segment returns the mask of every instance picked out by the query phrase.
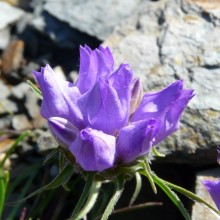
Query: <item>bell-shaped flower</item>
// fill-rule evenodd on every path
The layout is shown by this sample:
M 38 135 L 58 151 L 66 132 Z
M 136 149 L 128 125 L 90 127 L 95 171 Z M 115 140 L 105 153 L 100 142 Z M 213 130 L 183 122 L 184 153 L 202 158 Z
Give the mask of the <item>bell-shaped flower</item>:
M 206 180 L 202 181 L 203 184 L 208 191 L 210 195 L 215 203 L 219 211 L 220 211 L 220 179 L 216 180 Z
M 117 154 L 117 159 L 123 161 L 124 163 L 128 163 L 133 161 L 134 160 L 138 157 L 147 154 L 152 146 L 154 138 L 157 133 L 159 126 L 159 122 L 155 119 L 152 119 L 148 120 L 143 120 L 129 124 L 129 125 L 124 127 L 119 131 L 119 135 L 117 140 L 116 149 Z
M 118 69 L 114 70 L 114 60 L 111 51 L 107 48 L 100 47 L 92 51 L 88 46 L 80 47 L 80 66 L 79 77 L 75 84 L 58 79 L 56 75 L 48 65 L 39 72 L 34 73 L 43 95 L 43 100 L 41 108 L 41 115 L 48 120 L 51 131 L 61 145 L 68 146 L 75 157 L 77 163 L 86 171 L 100 171 L 117 166 L 118 162 L 123 163 L 129 163 L 148 153 L 153 145 L 157 144 L 177 129 L 180 117 L 189 100 L 193 97 L 193 90 L 183 90 L 183 81 L 177 81 L 159 92 L 151 94 L 146 94 L 142 97 L 142 87 L 139 79 L 133 78 L 133 73 L 128 64 L 121 64 Z
M 93 50 L 93 51 L 87 46 L 84 47 L 80 46 L 80 63 L 79 76 L 76 82 L 76 85 L 81 93 L 83 94 L 92 88 L 96 83 L 99 77 L 100 78 L 105 78 L 109 76 L 113 71 L 114 65 L 114 60 L 111 52 L 109 48 L 104 48 L 101 46 L 97 49 Z
M 77 127 L 81 128 L 83 125 L 83 120 L 81 112 L 78 107 L 77 104 L 78 99 L 81 95 L 77 87 L 71 83 L 60 79 L 48 64 L 45 68 L 41 68 L 41 72 L 33 71 L 33 73 L 40 87 L 43 97 L 41 108 L 41 114 L 45 119 L 49 119 L 51 117 L 57 117 L 64 118 Z
M 105 79 L 99 78 L 93 88 L 83 95 L 81 97 L 78 102 L 78 106 L 79 106 L 83 115 L 84 121 L 86 125 L 95 129 L 100 130 L 108 134 L 114 135 L 118 130 L 128 123 L 130 101 L 131 97 L 130 85 L 132 81 L 132 72 L 128 65 L 121 65 L 117 71 L 112 74 L 109 78 Z
M 89 128 L 88 128 L 81 130 L 77 137 L 75 141 L 71 144 L 70 149 L 70 150 L 73 154 L 75 156 L 76 160 L 81 166 L 84 170 L 91 171 L 98 171 L 100 172 L 106 169 L 110 168 L 114 166 L 115 158 L 115 137 L 104 133 L 101 131 L 99 131 Z
M 183 81 L 179 80 L 172 84 L 166 88 L 156 93 L 150 93 L 144 95 L 142 101 L 137 109 L 134 113 L 131 118 L 131 122 L 135 122 L 141 120 L 145 120 L 153 118 L 160 120 L 160 127 L 154 141 L 154 145 L 155 145 L 164 139 L 175 131 L 179 128 L 179 120 L 182 113 L 188 103 L 194 95 L 192 90 L 183 90 Z

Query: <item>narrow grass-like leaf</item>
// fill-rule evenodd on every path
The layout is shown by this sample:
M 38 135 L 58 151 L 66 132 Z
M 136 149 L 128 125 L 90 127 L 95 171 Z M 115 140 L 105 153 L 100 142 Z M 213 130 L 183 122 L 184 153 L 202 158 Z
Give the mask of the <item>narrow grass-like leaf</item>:
M 135 190 L 129 203 L 129 207 L 130 205 L 131 207 L 136 200 L 140 192 L 142 184 L 142 180 L 140 175 L 137 171 L 135 174 L 136 181 L 136 185 Z
M 67 165 L 56 177 L 55 179 L 50 182 L 50 183 L 43 187 L 42 187 L 39 189 L 30 194 L 26 197 L 22 199 L 15 202 L 12 202 L 8 203 L 9 205 L 18 204 L 25 201 L 26 200 L 36 195 L 37 194 L 42 193 L 44 191 L 56 188 L 63 184 L 64 183 L 66 183 L 66 180 L 70 178 L 71 175 L 72 177 L 73 171 L 73 167 L 71 165 Z
M 181 187 L 164 180 L 163 181 L 164 183 L 171 188 L 180 193 L 184 195 L 192 200 L 197 202 L 202 203 L 208 208 L 212 210 L 216 214 L 219 216 L 220 216 L 220 212 L 216 209 L 213 207 L 203 199 L 198 196 L 195 194 Z
M 43 163 L 43 165 L 46 165 L 56 153 L 60 152 L 60 151 L 59 147 L 55 149 L 50 152 L 46 157 Z
M 70 219 L 73 220 L 79 219 L 78 218 L 80 212 L 80 208 L 81 209 L 84 203 L 88 196 L 91 189 L 95 173 L 91 172 L 89 172 L 87 178 L 86 183 L 80 198 L 76 206 L 75 207 Z
M 26 81 L 27 83 L 31 88 L 36 95 L 41 99 L 43 99 L 43 97 L 41 91 L 29 80 Z
M 96 201 L 98 197 L 101 186 L 101 182 L 99 181 L 94 181 L 91 188 L 90 193 L 86 202 L 84 206 L 80 212 L 77 219 L 75 220 L 83 219 L 88 214 L 95 204 Z
M 107 220 L 108 218 L 111 214 L 114 209 L 115 206 L 122 193 L 124 189 L 124 177 L 119 176 L 116 180 L 115 185 L 115 190 L 112 197 L 111 198 L 107 206 L 101 219 L 102 220 Z
M 1 220 L 1 216 L 2 214 L 5 201 L 6 194 L 7 182 L 6 182 L 7 180 L 5 178 L 5 174 L 2 167 L 0 167 L 0 218 Z
M 179 198 L 165 183 L 165 182 L 154 174 L 152 174 L 152 177 L 154 181 L 167 195 L 171 200 L 179 209 L 182 214 L 186 220 L 190 220 L 191 219 L 187 211 Z

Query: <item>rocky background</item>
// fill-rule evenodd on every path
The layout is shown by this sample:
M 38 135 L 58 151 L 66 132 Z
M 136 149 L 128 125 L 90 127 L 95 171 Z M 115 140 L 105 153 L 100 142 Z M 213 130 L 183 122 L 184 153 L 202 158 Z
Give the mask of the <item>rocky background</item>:
M 196 94 L 182 117 L 180 129 L 157 147 L 159 151 L 166 154 L 165 158 L 159 159 L 152 156 L 152 167 L 158 174 L 167 179 L 196 192 L 206 198 L 210 199 L 200 183 L 200 178 L 220 178 L 220 170 L 216 161 L 216 148 L 220 143 L 220 9 L 220 0 L 160 0 L 156 1 L 142 0 L 62 0 L 55 1 L 51 0 L 10 0 L 4 1 L 0 0 L 0 7 L 0 134 L 0 157 L 8 150 L 20 133 L 26 129 L 30 129 L 34 132 L 30 138 L 23 142 L 12 156 L 8 166 L 13 166 L 12 175 L 16 180 L 16 173 L 37 161 L 42 161 L 46 154 L 57 145 L 48 131 L 46 122 L 40 115 L 40 101 L 27 84 L 27 80 L 34 82 L 31 70 L 37 70 L 48 62 L 61 77 L 74 81 L 77 76 L 79 64 L 79 45 L 88 44 L 92 49 L 102 44 L 110 47 L 115 57 L 116 65 L 122 63 L 129 63 L 137 76 L 141 78 L 145 91 L 154 91 L 160 89 L 178 79 L 184 79 L 185 87 L 194 89 Z M 181 219 L 182 217 L 171 203 L 161 193 L 158 198 L 149 192 L 145 192 L 143 200 L 163 201 L 164 207 L 135 212 L 135 217 L 139 213 L 139 219 L 146 219 L 146 216 L 154 216 L 148 219 Z M 192 219 L 197 220 L 216 219 L 201 206 L 186 202 L 186 206 L 192 211 Z M 131 214 L 124 216 L 114 216 L 109 219 L 133 219 Z M 48 174 L 53 175 L 55 167 L 51 166 Z M 132 188 L 132 181 L 128 188 Z

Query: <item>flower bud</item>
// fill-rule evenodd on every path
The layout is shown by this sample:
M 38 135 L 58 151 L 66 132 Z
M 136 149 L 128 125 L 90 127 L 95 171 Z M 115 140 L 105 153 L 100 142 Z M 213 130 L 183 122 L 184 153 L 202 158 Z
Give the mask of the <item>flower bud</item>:
M 139 79 L 137 78 L 135 78 L 132 82 L 131 96 L 130 109 L 130 115 L 134 113 L 141 101 L 143 95 L 143 91 L 142 84 L 141 84 Z
M 49 127 L 53 135 L 58 142 L 62 147 L 68 148 L 70 145 L 75 139 L 77 135 L 78 131 L 78 129 L 68 121 L 66 119 L 59 117 L 51 117 L 48 119 L 49 125 Z

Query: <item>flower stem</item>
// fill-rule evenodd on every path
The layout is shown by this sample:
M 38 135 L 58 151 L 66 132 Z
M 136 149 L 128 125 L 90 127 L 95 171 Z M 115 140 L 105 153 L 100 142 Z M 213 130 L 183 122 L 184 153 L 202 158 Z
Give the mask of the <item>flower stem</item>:
M 155 147 L 152 147 L 152 150 L 155 155 L 155 156 L 160 157 L 165 157 L 165 155 L 157 151 Z
M 115 190 L 113 195 L 110 200 L 107 206 L 101 219 L 102 220 L 107 220 L 110 215 L 112 212 L 114 208 L 124 189 L 124 182 L 125 182 L 123 177 L 121 176 L 119 176 L 116 180 L 115 186 Z
M 84 188 L 80 198 L 72 214 L 70 219 L 74 220 L 77 219 L 81 208 L 83 205 L 86 199 L 87 198 L 92 185 L 94 177 L 94 173 L 88 173 L 88 174 L 85 187 Z
M 93 207 L 96 201 L 99 194 L 99 191 L 101 187 L 101 182 L 99 181 L 94 181 L 91 187 L 90 195 L 89 195 L 87 200 L 84 206 L 80 212 L 78 216 L 79 217 L 75 219 L 77 220 L 82 219 L 84 217 L 88 214 Z
M 129 203 L 129 207 L 132 206 L 140 192 L 142 184 L 142 180 L 140 175 L 137 171 L 135 174 L 136 182 L 136 187 L 131 199 Z
M 152 177 L 152 172 L 149 164 L 146 160 L 142 162 L 143 168 L 143 170 L 140 170 L 139 173 L 147 177 L 155 194 L 157 194 L 157 189 L 155 185 L 154 181 Z

